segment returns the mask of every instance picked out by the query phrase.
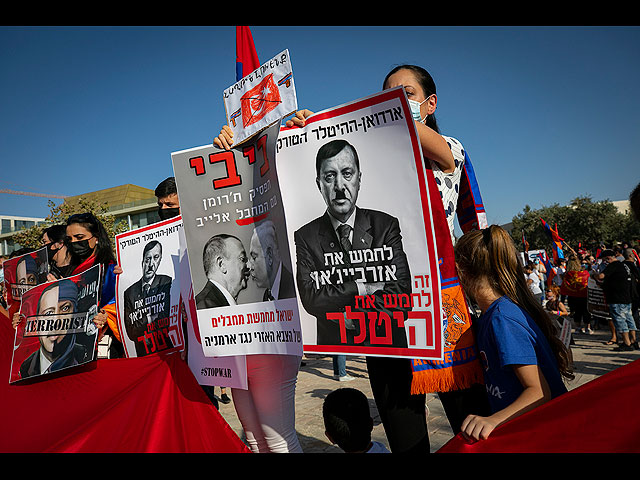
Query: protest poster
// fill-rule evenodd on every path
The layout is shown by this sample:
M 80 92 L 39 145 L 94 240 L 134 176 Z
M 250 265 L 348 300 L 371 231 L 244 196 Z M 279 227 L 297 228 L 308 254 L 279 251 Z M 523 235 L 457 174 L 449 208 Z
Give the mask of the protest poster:
M 415 128 L 404 90 L 397 88 L 317 113 L 308 118 L 304 128 L 283 128 L 278 139 L 277 168 L 287 224 L 289 243 L 296 246 L 293 266 L 297 284 L 305 353 L 342 354 L 439 359 L 443 357 L 443 318 L 437 250 L 424 164 Z M 352 222 L 350 233 L 345 235 L 349 245 L 343 246 L 335 229 L 338 222 Z
M 239 145 L 247 139 L 284 117 L 297 110 L 297 100 L 289 51 L 284 50 L 252 72 L 225 90 L 223 96 L 228 125 L 234 133 L 234 145 Z
M 302 338 L 284 214 L 275 166 L 275 147 L 280 125 L 279 121 L 245 143 L 228 151 L 209 145 L 171 153 L 184 226 L 191 275 L 195 296 L 198 326 L 205 355 L 214 357 L 256 354 L 281 354 L 302 355 Z
M 556 321 L 559 327 L 558 337 L 569 351 L 570 348 L 571 336 L 571 321 L 568 317 L 564 317 L 561 323 L 559 317 Z
M 181 289 L 181 316 L 183 325 L 186 326 L 187 348 L 187 363 L 194 376 L 200 385 L 218 386 L 244 389 L 248 388 L 246 364 L 246 356 L 208 357 L 204 355 L 200 333 L 197 321 L 197 313 L 186 244 L 184 228 L 179 230 L 180 244 L 180 267 L 179 278 Z
M 589 277 L 587 284 L 587 309 L 591 315 L 607 320 L 611 320 L 609 308 L 605 298 L 604 291 L 593 278 Z
M 35 251 L 5 260 L 3 264 L 8 317 L 11 320 L 14 314 L 19 311 L 22 295 L 27 291 L 35 286 L 46 282 L 49 269 L 47 248 L 44 247 Z
M 181 217 L 175 217 L 117 235 L 115 236 L 117 261 L 124 271 L 116 277 L 116 306 L 118 313 L 118 324 L 126 357 L 140 357 L 158 352 L 184 348 L 184 340 L 180 315 L 180 285 L 178 281 L 180 248 L 179 239 L 179 232 L 183 227 Z
M 29 378 L 33 378 L 88 363 L 96 359 L 98 330 L 92 319 L 97 314 L 101 265 L 97 265 L 75 276 L 39 284 L 22 293 L 21 305 L 19 313 L 22 319 L 16 330 L 9 383 Z
M 540 262 L 540 259 L 546 260 L 547 258 L 546 250 L 542 249 L 538 249 L 534 250 L 530 250 L 525 253 L 519 252 L 520 259 L 524 267 L 529 263 L 535 263 L 536 259 Z

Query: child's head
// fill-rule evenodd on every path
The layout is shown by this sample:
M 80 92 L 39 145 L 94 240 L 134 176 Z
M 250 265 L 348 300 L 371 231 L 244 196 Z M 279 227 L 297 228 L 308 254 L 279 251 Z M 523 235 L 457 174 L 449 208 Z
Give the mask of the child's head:
M 325 433 L 331 442 L 336 444 L 346 452 L 365 452 L 371 442 L 371 434 L 373 427 L 373 420 L 370 414 L 368 400 L 364 394 L 358 390 L 351 388 L 340 388 L 330 393 L 325 399 L 323 406 L 323 415 L 325 427 Z
M 529 292 L 524 275 L 524 270 L 531 272 L 533 264 L 529 263 L 523 268 L 519 262 L 517 252 L 513 241 L 507 232 L 499 226 L 492 225 L 488 228 L 468 232 L 460 238 L 455 247 L 455 257 L 462 284 L 472 297 L 479 284 L 487 282 L 493 290 L 502 295 L 506 295 L 513 299 L 520 288 L 525 295 Z
M 541 303 L 534 298 L 526 282 L 524 270 L 519 261 L 514 241 L 506 231 L 497 225 L 492 225 L 482 230 L 474 230 L 464 234 L 455 245 L 455 257 L 461 283 L 467 294 L 475 298 L 488 290 L 498 295 L 507 297 L 527 312 L 540 327 L 556 355 L 561 373 L 571 379 L 568 352 L 556 335 L 556 327 L 542 307 Z

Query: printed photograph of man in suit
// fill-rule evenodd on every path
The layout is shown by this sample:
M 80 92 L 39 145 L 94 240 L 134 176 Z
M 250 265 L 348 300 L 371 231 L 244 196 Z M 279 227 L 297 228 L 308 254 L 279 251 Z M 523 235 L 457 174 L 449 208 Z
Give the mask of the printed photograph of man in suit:
M 39 336 L 40 348 L 27 358 L 20 366 L 21 379 L 53 372 L 90 361 L 92 357 L 86 347 L 76 340 L 76 333 L 59 333 L 57 334 Z M 59 318 L 73 314 L 76 310 L 78 302 L 78 287 L 72 280 L 64 279 L 45 288 L 40 295 L 37 305 L 37 315 L 43 318 L 49 316 L 53 318 Z
M 384 212 L 361 208 L 356 206 L 362 178 L 359 159 L 355 148 L 345 140 L 334 140 L 322 146 L 316 154 L 316 184 L 327 207 L 324 214 L 308 223 L 294 233 L 296 249 L 296 281 L 304 309 L 317 318 L 317 345 L 342 345 L 339 321 L 326 318 L 327 313 L 344 313 L 347 306 L 351 306 L 352 311 L 365 313 L 366 339 L 359 346 L 383 346 L 377 343 L 371 344 L 367 311 L 385 312 L 391 320 L 393 344 L 386 346 L 407 347 L 406 336 L 403 328 L 399 328 L 393 317 L 393 310 L 384 308 L 383 295 L 411 294 L 411 279 L 409 267 L 402 243 L 402 238 L 398 219 Z M 363 252 L 376 250 L 389 252 L 382 258 L 352 264 L 349 252 L 358 253 L 352 257 L 358 259 L 364 258 Z M 345 317 L 347 344 L 354 345 L 354 338 L 362 334 L 358 325 Z M 375 299 L 375 308 L 364 309 L 356 307 L 355 297 L 367 295 Z M 386 336 L 385 322 L 376 322 L 375 337 Z M 327 258 L 339 258 L 340 253 L 345 262 L 341 265 L 327 263 Z M 352 267 L 360 267 L 365 276 L 350 274 Z M 410 308 L 396 308 L 405 314 Z M 392 271 L 391 276 L 378 273 Z M 326 277 L 327 271 L 331 274 L 327 282 Z M 325 272 L 325 278 L 319 272 Z
M 295 297 L 295 286 L 292 272 L 283 264 L 275 224 L 269 219 L 256 226 L 251 239 L 249 255 L 249 265 L 252 279 L 260 289 L 264 289 L 262 300 L 267 301 Z
M 236 305 L 239 292 L 246 288 L 249 275 L 248 260 L 246 252 L 242 243 L 237 237 L 227 234 L 218 234 L 210 238 L 206 243 L 203 249 L 203 267 L 208 281 L 195 299 L 197 309 L 211 308 L 221 306 Z
M 128 337 L 135 343 L 137 357 L 143 356 L 156 351 L 160 348 L 164 350 L 174 346 L 165 329 L 158 328 L 157 320 L 170 318 L 171 299 L 170 295 L 172 280 L 169 276 L 156 273 L 162 260 L 162 244 L 154 239 L 144 246 L 142 258 L 142 277 L 124 291 L 124 305 L 125 325 Z M 156 332 L 156 337 L 162 336 L 157 340 L 148 335 L 148 326 L 155 322 L 156 326 L 152 329 Z

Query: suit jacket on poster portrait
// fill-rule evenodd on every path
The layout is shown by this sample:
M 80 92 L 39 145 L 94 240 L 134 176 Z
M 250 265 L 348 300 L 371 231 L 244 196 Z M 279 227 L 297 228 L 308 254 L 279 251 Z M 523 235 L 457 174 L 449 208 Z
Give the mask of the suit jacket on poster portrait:
M 76 343 L 74 339 L 64 354 L 53 362 L 46 373 L 49 373 L 73 366 L 79 365 L 90 360 L 87 350 L 84 346 Z M 27 358 L 23 362 L 20 367 L 20 375 L 22 379 L 34 376 L 41 375 L 40 356 L 40 349 L 38 349 Z
M 162 350 L 172 348 L 173 344 L 165 329 L 156 328 L 157 335 L 162 335 L 160 346 L 155 340 L 147 338 L 142 341 L 138 337 L 144 337 L 148 324 L 159 319 L 169 318 L 171 305 L 170 294 L 172 278 L 166 275 L 156 274 L 147 294 L 143 293 L 143 279 L 138 280 L 124 291 L 124 321 L 128 337 L 135 343 L 137 356 L 144 356 L 161 348 Z M 152 305 L 161 306 L 161 310 L 155 311 L 148 310 L 148 313 L 141 313 L 141 309 Z M 158 296 L 156 301 L 146 304 L 146 298 L 164 294 L 164 298 Z
M 202 290 L 195 297 L 197 310 L 198 309 L 212 308 L 222 306 L 228 306 L 229 302 L 221 291 L 211 281 L 207 280 L 207 282 Z
M 375 311 L 385 311 L 391 320 L 394 347 L 407 347 L 404 329 L 397 327 L 397 322 L 393 320 L 393 311 L 384 307 L 383 295 L 404 294 L 411 294 L 411 278 L 409 266 L 402 245 L 402 239 L 398 219 L 383 212 L 357 208 L 352 240 L 352 250 L 372 250 L 386 246 L 392 249 L 392 260 L 370 261 L 365 263 L 338 265 L 326 264 L 326 255 L 341 252 L 340 243 L 327 212 L 299 229 L 294 234 L 297 268 L 296 279 L 302 303 L 306 311 L 317 318 L 317 345 L 341 345 L 339 323 L 335 320 L 327 320 L 326 312 L 345 312 L 346 306 L 350 306 L 353 311 L 364 311 L 367 330 L 366 341 L 357 345 L 370 346 L 369 321 L 366 309 L 356 308 L 355 299 L 359 294 L 355 279 L 360 275 L 344 275 L 352 267 L 369 267 L 383 265 L 395 265 L 395 279 L 385 282 L 384 288 L 375 292 Z M 312 272 L 329 271 L 336 271 L 332 268 L 344 270 L 341 278 L 336 272 L 330 276 L 330 281 L 318 287 Z M 359 322 L 355 321 L 355 330 L 347 330 L 348 344 L 354 345 L 353 337 L 360 335 Z M 384 336 L 385 330 L 384 321 L 381 326 L 376 322 L 376 337 Z M 365 268 L 367 282 L 375 281 L 374 274 Z M 405 314 L 410 308 L 396 308 Z M 344 253 L 345 262 L 349 260 L 349 255 Z
M 281 264 L 281 269 L 279 285 L 278 290 L 278 294 L 277 299 L 295 298 L 296 294 L 295 287 L 295 283 L 293 275 L 289 269 L 283 264 Z M 263 301 L 268 301 L 266 289 L 263 294 Z

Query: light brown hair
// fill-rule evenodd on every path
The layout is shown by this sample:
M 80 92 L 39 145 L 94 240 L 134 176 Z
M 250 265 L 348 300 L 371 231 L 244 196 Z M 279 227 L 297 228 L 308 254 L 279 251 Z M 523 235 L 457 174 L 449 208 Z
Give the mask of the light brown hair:
M 486 280 L 495 293 L 507 297 L 513 302 L 527 312 L 539 327 L 549 343 L 558 363 L 559 372 L 565 377 L 571 379 L 575 377 L 570 369 L 569 352 L 557 336 L 557 328 L 539 302 L 532 294 L 526 282 L 523 268 L 517 258 L 517 251 L 513 241 L 507 232 L 496 224 L 485 229 L 471 231 L 462 236 L 455 246 L 455 254 L 456 262 L 462 283 L 473 298 L 480 280 Z

